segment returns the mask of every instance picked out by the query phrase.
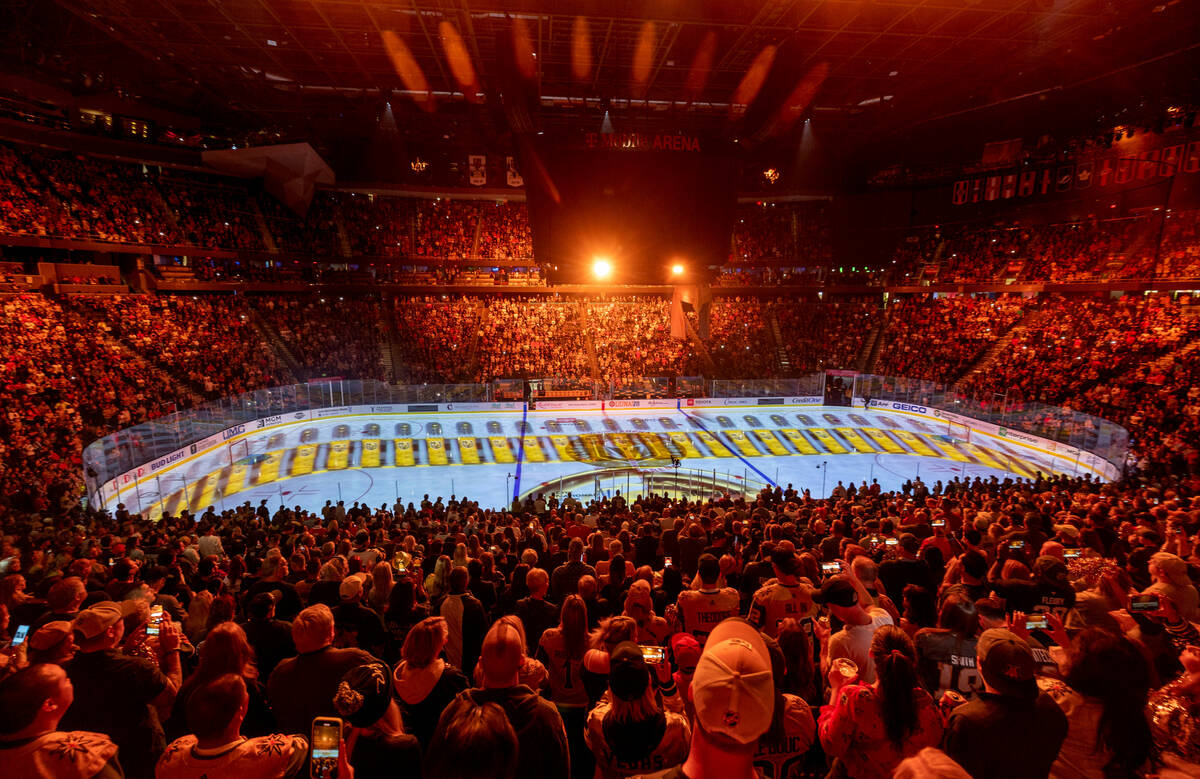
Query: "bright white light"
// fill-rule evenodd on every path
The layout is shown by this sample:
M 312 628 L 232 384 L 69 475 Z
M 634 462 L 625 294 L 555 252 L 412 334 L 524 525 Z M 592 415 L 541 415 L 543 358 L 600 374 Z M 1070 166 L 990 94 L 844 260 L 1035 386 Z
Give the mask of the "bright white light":
M 611 261 L 605 258 L 596 258 L 592 267 L 594 275 L 598 279 L 604 279 L 609 277 L 612 272 L 612 265 Z
M 676 263 L 671 268 L 672 275 L 679 276 L 685 272 L 685 268 L 682 264 Z

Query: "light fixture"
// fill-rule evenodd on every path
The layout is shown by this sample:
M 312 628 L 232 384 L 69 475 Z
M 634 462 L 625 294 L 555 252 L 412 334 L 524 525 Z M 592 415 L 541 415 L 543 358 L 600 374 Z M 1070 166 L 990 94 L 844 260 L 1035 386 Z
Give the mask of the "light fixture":
M 780 175 L 778 170 L 774 166 L 763 171 L 763 176 L 769 183 L 773 184 L 778 180 Z
M 672 275 L 677 276 L 681 276 L 685 271 L 685 267 L 680 263 L 672 264 L 671 271 Z
M 596 257 L 592 267 L 593 273 L 597 279 L 606 279 L 612 274 L 612 262 L 606 258 Z

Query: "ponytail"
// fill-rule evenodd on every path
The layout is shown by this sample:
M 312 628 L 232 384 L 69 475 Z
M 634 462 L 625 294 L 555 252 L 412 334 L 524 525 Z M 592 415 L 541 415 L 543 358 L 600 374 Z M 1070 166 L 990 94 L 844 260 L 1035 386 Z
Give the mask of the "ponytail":
M 916 669 L 916 652 L 912 641 L 902 629 L 891 625 L 882 627 L 875 633 L 870 650 L 879 683 L 879 694 L 884 721 L 885 732 L 894 745 L 900 748 L 908 737 L 919 728 L 914 692 L 920 685 Z

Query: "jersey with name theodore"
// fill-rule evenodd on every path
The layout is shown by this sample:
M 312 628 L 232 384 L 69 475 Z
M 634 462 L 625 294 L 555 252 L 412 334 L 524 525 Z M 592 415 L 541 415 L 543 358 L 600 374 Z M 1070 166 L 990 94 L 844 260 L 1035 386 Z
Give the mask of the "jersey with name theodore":
M 806 620 L 816 616 L 817 610 L 811 596 L 811 587 L 803 584 L 784 584 L 773 578 L 755 593 L 747 619 L 754 626 L 773 638 L 778 636 L 778 625 L 786 619 Z
M 740 598 L 737 590 L 731 587 L 716 589 L 686 590 L 679 593 L 677 605 L 684 632 L 690 633 L 702 643 L 715 626 L 728 617 L 737 616 L 740 610 Z

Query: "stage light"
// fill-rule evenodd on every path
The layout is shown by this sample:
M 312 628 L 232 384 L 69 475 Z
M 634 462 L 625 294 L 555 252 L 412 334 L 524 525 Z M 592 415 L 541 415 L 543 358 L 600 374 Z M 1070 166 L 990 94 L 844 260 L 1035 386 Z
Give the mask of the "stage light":
M 596 258 L 592 267 L 594 275 L 598 279 L 606 279 L 612 274 L 612 262 L 605 258 Z
M 677 276 L 681 276 L 685 272 L 685 268 L 681 263 L 677 263 L 672 265 L 671 270 L 672 275 Z

